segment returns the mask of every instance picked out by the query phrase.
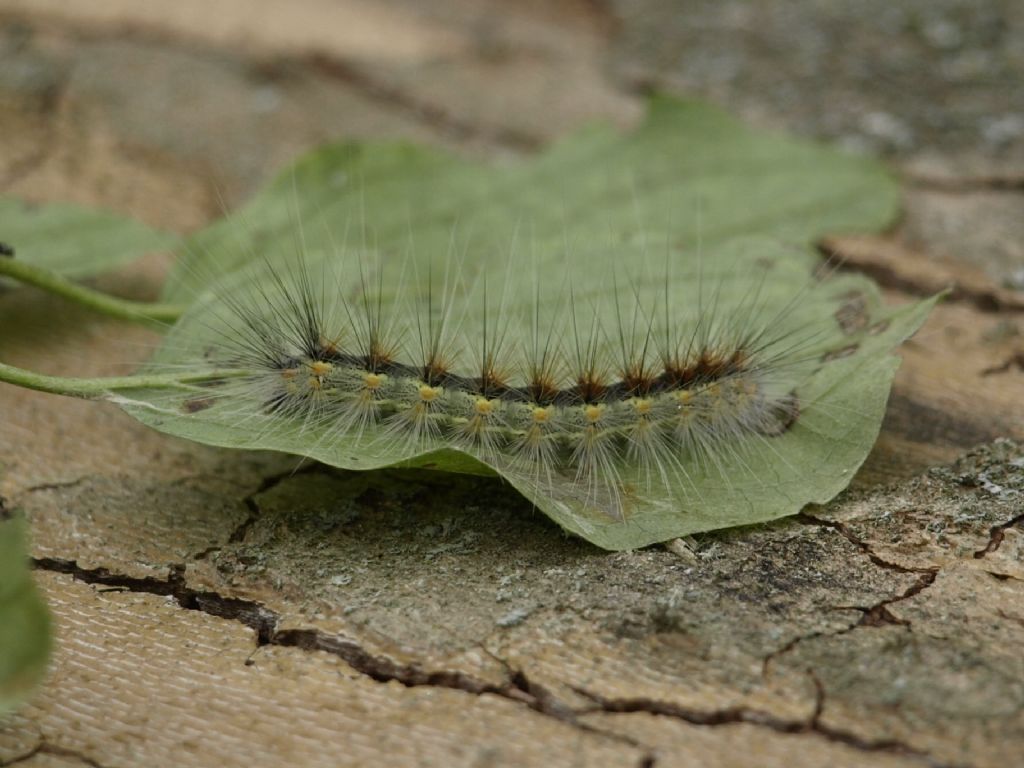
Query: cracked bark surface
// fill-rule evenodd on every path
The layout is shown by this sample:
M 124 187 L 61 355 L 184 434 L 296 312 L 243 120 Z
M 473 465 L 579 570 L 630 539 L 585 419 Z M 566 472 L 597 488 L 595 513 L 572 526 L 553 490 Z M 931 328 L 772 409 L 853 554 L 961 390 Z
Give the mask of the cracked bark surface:
M 350 474 L 267 455 L 227 453 L 152 434 L 114 408 L 1 387 L 0 494 L 32 521 L 37 574 L 56 613 L 60 647 L 48 682 L 27 707 L 0 725 L 0 766 L 317 765 L 883 766 L 1006 766 L 1024 751 L 1024 525 L 1023 370 L 1004 363 L 1021 353 L 1021 293 L 1003 280 L 1022 201 L 1015 143 L 984 156 L 951 139 L 937 159 L 913 148 L 889 148 L 907 184 L 907 217 L 893 234 L 823 243 L 851 267 L 871 272 L 895 300 L 958 286 L 905 352 L 882 438 L 851 490 L 836 502 L 776 524 L 698 537 L 686 545 L 607 555 L 564 535 L 497 482 L 399 472 Z M 254 25 L 242 1 L 182 5 L 173 17 L 131 4 L 10 1 L 0 11 L 0 47 L 12 65 L 0 71 L 0 178 L 12 195 L 105 205 L 182 232 L 220 214 L 220 196 L 233 205 L 297 151 L 338 136 L 400 136 L 494 158 L 526 153 L 594 116 L 628 125 L 643 109 L 633 84 L 652 59 L 685 43 L 688 57 L 713 54 L 721 4 L 693 3 L 692 28 L 660 24 L 654 49 L 637 52 L 636 40 L 652 39 L 648 21 L 617 5 L 437 2 L 430 7 L 305 0 L 276 25 Z M 0 334 L 0 357 L 15 364 L 73 375 L 119 374 L 159 339 L 147 331 L 107 322 L 28 290 L 0 294 L 0 327 L 18 320 L 18 334 Z M 774 116 L 740 82 L 722 98 L 757 121 L 835 136 L 826 103 Z M 167 261 L 157 254 L 100 281 L 102 288 L 141 298 L 153 295 Z M 798 66 L 772 46 L 752 46 L 767 72 Z M 972 218 L 998 223 L 966 235 L 956 227 Z M 843 71 L 821 93 L 850 93 Z M 691 90 L 722 96 L 712 80 Z M 984 113 L 987 89 L 969 107 Z
M 367 697 L 365 686 L 379 686 L 391 705 L 416 710 L 420 689 L 446 691 L 445 710 L 470 709 L 497 729 L 515 728 L 501 718 L 520 719 L 527 743 L 546 738 L 587 742 L 587 761 L 637 764 L 648 755 L 668 763 L 701 757 L 727 764 L 780 764 L 796 753 L 849 765 L 1003 765 L 1010 761 L 1024 738 L 1024 667 L 1015 653 L 1024 625 L 999 617 L 1024 599 L 1017 521 L 1024 480 L 1021 445 L 1003 442 L 891 490 L 855 493 L 793 521 L 701 538 L 694 566 L 663 548 L 608 556 L 564 536 L 493 482 L 442 483 L 428 474 L 355 475 L 322 470 L 256 481 L 251 522 L 240 511 L 248 491 L 230 483 L 239 504 L 208 510 L 217 550 L 192 559 L 171 522 L 199 491 L 185 482 L 139 487 L 122 480 L 123 503 L 95 512 L 93 481 L 23 493 L 20 505 L 43 533 L 65 531 L 66 537 L 37 537 L 37 569 L 63 623 L 58 678 L 2 732 L 11 741 L 24 728 L 77 753 L 103 736 L 111 721 L 98 702 L 138 701 L 112 721 L 145 710 L 133 743 L 160 763 L 199 711 L 211 732 L 229 739 L 246 697 L 258 697 L 245 670 L 257 666 L 316 703 L 329 695 Z M 111 546 L 100 566 L 86 566 L 51 554 L 76 548 L 74 532 L 52 521 L 74 509 L 98 529 L 130 528 L 140 509 L 147 509 L 146 552 Z M 501 764 L 571 764 L 579 755 L 502 751 L 503 741 L 465 733 L 451 743 L 430 732 L 434 758 L 471 764 L 478 754 L 446 752 L 463 738 L 493 750 Z M 334 708 L 289 717 L 290 735 L 272 747 L 299 753 L 317 723 L 347 728 Z M 322 691 L 308 680 L 325 664 L 344 665 Z M 759 747 L 746 763 L 733 751 L 738 735 Z M 372 713 L 380 745 L 397 739 Z M 311 764 L 338 759 L 329 742 Z M 0 742 L 9 762 L 26 746 Z M 105 752 L 100 764 L 123 764 L 124 757 Z M 214 694 L 227 702 L 224 712 L 205 699 Z M 458 726 L 431 718 L 439 733 Z M 198 751 L 193 764 L 203 764 L 214 753 Z M 357 765 L 369 756 L 346 753 Z M 81 744 L 60 738 L 78 732 Z

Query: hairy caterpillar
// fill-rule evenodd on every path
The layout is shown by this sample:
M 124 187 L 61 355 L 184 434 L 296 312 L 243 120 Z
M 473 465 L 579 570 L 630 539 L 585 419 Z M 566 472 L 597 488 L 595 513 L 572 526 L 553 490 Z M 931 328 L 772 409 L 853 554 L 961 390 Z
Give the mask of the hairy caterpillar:
M 787 383 L 787 368 L 800 365 L 799 340 L 783 351 L 769 328 L 731 327 L 736 318 L 704 318 L 689 326 L 670 316 L 667 298 L 662 307 L 644 307 L 638 295 L 629 295 L 628 321 L 616 296 L 618 328 L 605 330 L 596 311 L 583 314 L 571 289 L 566 309 L 542 323 L 539 299 L 534 300 L 528 329 L 512 327 L 523 319 L 504 309 L 489 318 L 484 290 L 477 338 L 451 326 L 467 296 L 446 299 L 435 309 L 432 287 L 409 321 L 389 316 L 397 308 L 364 281 L 350 302 L 341 288 L 324 281 L 318 296 L 309 274 L 301 269 L 288 279 L 271 270 L 269 277 L 278 292 L 260 291 L 265 309 L 234 303 L 237 335 L 224 336 L 230 354 L 217 368 L 252 372 L 235 383 L 236 396 L 252 396 L 285 424 L 323 423 L 333 432 L 362 438 L 371 425 L 384 428 L 376 440 L 403 442 L 427 449 L 449 444 L 481 458 L 491 466 L 526 476 L 554 496 L 566 485 L 614 519 L 623 520 L 628 512 L 630 489 L 621 478 L 620 465 L 633 463 L 645 478 L 685 471 L 675 457 L 683 453 L 710 463 L 732 443 L 779 431 L 796 416 L 797 400 Z M 324 294 L 336 290 L 343 316 L 329 320 Z M 527 338 L 527 344 L 510 349 L 509 337 Z
M 634 134 L 591 130 L 515 167 L 487 168 L 421 148 L 389 144 L 338 144 L 305 156 L 245 206 L 246 232 L 240 234 L 224 219 L 189 238 L 157 305 L 126 301 L 90 290 L 27 258 L 0 258 L 2 275 L 50 290 L 115 317 L 173 325 L 151 361 L 132 377 L 61 380 L 0 364 L 0 380 L 60 394 L 105 399 L 161 431 L 208 444 L 288 452 L 348 469 L 406 466 L 499 475 L 563 527 L 607 548 L 624 549 L 704 530 L 772 519 L 829 499 L 846 486 L 876 440 L 897 360 L 890 352 L 922 323 L 932 302 L 885 310 L 871 281 L 847 274 L 820 281 L 813 273 L 820 260 L 807 246 L 824 232 L 875 229 L 891 221 L 899 194 L 884 169 L 860 159 L 752 132 L 711 108 L 659 98 Z M 357 216 L 364 239 L 361 249 L 335 248 L 332 230 Z M 669 234 L 651 228 L 699 201 L 702 216 Z M 522 232 L 529 233 L 530 249 L 514 245 Z M 302 259 L 289 261 L 290 244 L 298 244 Z M 399 256 L 412 240 L 420 255 Z M 782 247 L 776 237 L 804 247 Z
M 121 390 L 115 396 L 122 407 L 158 429 L 216 444 L 284 450 L 355 469 L 400 465 L 499 474 L 564 526 L 606 546 L 630 546 L 666 538 L 666 531 L 699 529 L 777 516 L 845 486 L 873 441 L 894 361 L 886 352 L 924 317 L 914 312 L 901 322 L 878 309 L 871 284 L 853 275 L 816 280 L 808 272 L 809 261 L 764 240 L 750 240 L 717 249 L 713 260 L 701 261 L 676 249 L 654 257 L 643 248 L 624 246 L 583 255 L 549 254 L 538 262 L 510 257 L 503 267 L 484 259 L 441 264 L 439 280 L 429 264 L 395 264 L 364 252 L 336 253 L 273 266 L 257 266 L 203 297 L 172 331 L 147 373 L 161 375 L 172 369 L 190 388 Z
M 847 484 L 875 440 L 897 360 L 888 352 L 920 325 L 933 302 L 885 311 L 871 282 L 855 275 L 814 276 L 815 257 L 762 238 L 733 239 L 707 252 L 703 259 L 669 244 L 656 258 L 643 246 L 620 245 L 577 253 L 548 249 L 528 260 L 511 253 L 502 266 L 493 254 L 395 265 L 395 256 L 345 250 L 308 253 L 298 260 L 266 259 L 234 272 L 196 300 L 172 328 L 152 360 L 137 375 L 112 379 L 64 379 L 41 376 L 0 364 L 2 379 L 47 392 L 106 399 L 161 431 L 214 445 L 284 451 L 350 469 L 408 466 L 501 476 L 562 526 L 606 548 L 629 548 L 701 530 L 772 519 L 833 496 Z

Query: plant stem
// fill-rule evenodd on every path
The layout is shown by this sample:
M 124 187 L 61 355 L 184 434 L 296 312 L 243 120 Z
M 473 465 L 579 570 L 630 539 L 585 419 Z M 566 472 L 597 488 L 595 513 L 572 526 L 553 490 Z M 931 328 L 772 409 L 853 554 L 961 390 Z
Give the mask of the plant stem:
M 50 270 L 8 257 L 0 257 L 0 275 L 37 287 L 114 318 L 146 323 L 164 325 L 173 323 L 182 315 L 187 307 L 170 304 L 134 301 L 119 298 L 85 287 Z
M 198 374 L 177 375 L 173 374 L 147 374 L 119 377 L 76 378 L 45 375 L 0 363 L 0 381 L 33 390 L 72 397 L 88 399 L 101 399 L 119 390 L 149 388 L 176 389 L 195 391 L 205 391 L 198 383 L 249 375 L 250 372 L 238 370 L 214 371 Z

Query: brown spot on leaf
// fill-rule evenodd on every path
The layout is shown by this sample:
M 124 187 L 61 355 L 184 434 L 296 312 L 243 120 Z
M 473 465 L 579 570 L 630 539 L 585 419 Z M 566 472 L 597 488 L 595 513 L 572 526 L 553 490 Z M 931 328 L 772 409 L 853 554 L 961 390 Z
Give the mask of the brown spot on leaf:
M 208 409 L 214 404 L 215 398 L 207 396 L 189 399 L 183 402 L 182 409 L 185 413 L 192 414 Z
M 866 300 L 860 292 L 851 292 L 844 297 L 844 301 L 835 312 L 834 316 L 842 332 L 847 335 L 851 335 L 862 330 L 868 325 L 869 319 Z
M 854 343 L 844 347 L 827 352 L 821 358 L 823 362 L 828 362 L 850 356 L 856 353 L 859 348 L 859 343 Z

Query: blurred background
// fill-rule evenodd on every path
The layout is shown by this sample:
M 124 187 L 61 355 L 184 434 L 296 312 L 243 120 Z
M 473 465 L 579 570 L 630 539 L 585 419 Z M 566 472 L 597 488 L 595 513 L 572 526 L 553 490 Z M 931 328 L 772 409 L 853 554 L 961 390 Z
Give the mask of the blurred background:
M 499 160 L 531 152 L 589 121 L 602 118 L 627 127 L 642 115 L 644 93 L 651 88 L 710 99 L 758 124 L 890 157 L 906 181 L 906 213 L 898 239 L 934 254 L 974 262 L 1007 287 L 1024 287 L 1024 4 L 1018 0 L 796 1 L 567 0 L 563 2 L 480 0 L 295 0 L 285 3 L 262 0 L 180 0 L 170 5 L 127 0 L 0 0 L 0 190 L 35 200 L 68 199 L 131 213 L 154 225 L 186 232 L 232 208 L 300 151 L 330 139 L 401 136 Z

